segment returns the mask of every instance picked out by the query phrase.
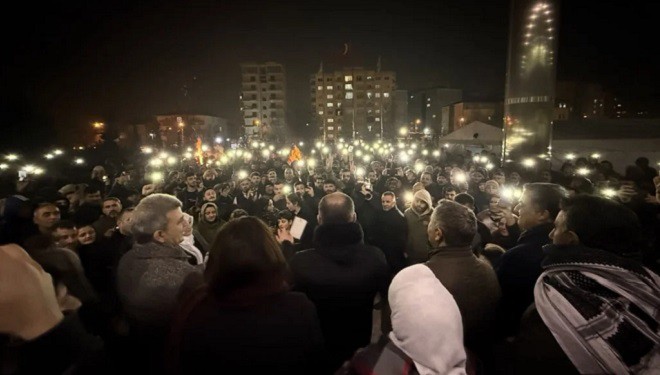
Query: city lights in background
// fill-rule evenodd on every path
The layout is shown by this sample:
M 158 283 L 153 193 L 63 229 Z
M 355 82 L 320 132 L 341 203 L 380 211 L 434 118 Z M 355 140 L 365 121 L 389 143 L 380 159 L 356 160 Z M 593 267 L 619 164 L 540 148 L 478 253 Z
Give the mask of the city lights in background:
M 601 158 L 601 154 L 597 153 L 593 153 L 591 156 L 591 158 L 596 159 L 597 159 Z
M 0 170 L 5 170 L 9 168 L 9 165 L 5 163 L 1 163 L 0 166 Z
M 86 161 L 82 158 L 76 158 L 75 160 L 74 158 L 74 163 L 78 165 L 83 165 L 85 162 Z
M 63 154 L 64 153 L 63 151 L 59 149 L 55 149 L 53 152 L 53 154 L 58 156 Z

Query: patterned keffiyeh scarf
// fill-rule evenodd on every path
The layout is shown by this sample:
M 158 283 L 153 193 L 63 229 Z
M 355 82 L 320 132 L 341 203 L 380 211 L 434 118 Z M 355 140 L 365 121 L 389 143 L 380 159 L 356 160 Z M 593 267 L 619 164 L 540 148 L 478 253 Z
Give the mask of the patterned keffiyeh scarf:
M 660 278 L 651 271 L 630 260 L 619 258 L 603 251 L 581 247 L 560 247 L 549 245 L 544 248 L 548 254 L 543 266 L 544 271 L 537 281 L 534 292 L 536 307 L 541 317 L 571 361 L 581 373 L 593 374 L 600 373 L 625 374 L 630 373 L 648 374 L 660 372 Z

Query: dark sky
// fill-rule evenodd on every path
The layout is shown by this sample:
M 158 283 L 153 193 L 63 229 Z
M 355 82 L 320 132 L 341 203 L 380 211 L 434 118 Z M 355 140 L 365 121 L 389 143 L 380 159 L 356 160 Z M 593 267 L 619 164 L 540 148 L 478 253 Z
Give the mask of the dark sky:
M 246 61 L 276 61 L 285 64 L 288 76 L 289 121 L 293 130 L 305 125 L 309 103 L 308 79 L 323 60 L 326 68 L 344 65 L 374 66 L 380 54 L 383 69 L 397 71 L 399 88 L 412 89 L 437 85 L 445 85 L 465 89 L 467 97 L 501 99 L 503 95 L 508 31 L 509 0 L 467 0 L 378 2 L 338 1 L 228 1 L 208 2 L 191 0 L 176 2 L 148 1 L 123 3 L 108 1 L 75 6 L 70 2 L 42 7 L 26 2 L 2 24 L 3 45 L 2 74 L 4 124 L 15 137 L 28 126 L 43 124 L 56 128 L 59 133 L 82 126 L 97 118 L 108 121 L 141 121 L 154 114 L 187 110 L 211 114 L 234 120 L 238 119 L 238 96 L 240 89 L 240 63 Z M 648 1 L 631 1 L 610 5 L 603 1 L 563 1 L 561 12 L 558 78 L 587 80 L 602 83 L 622 97 L 650 109 L 658 109 L 660 73 L 654 56 L 659 55 L 657 23 L 660 7 Z M 341 57 L 344 43 L 350 43 L 351 51 L 347 57 Z M 183 97 L 183 86 L 188 88 L 188 98 Z

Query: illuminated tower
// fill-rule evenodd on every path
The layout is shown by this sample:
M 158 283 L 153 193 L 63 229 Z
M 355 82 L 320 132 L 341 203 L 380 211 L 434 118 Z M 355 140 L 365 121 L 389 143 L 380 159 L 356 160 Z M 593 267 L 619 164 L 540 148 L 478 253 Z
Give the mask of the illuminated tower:
M 551 132 L 555 94 L 555 81 L 557 44 L 558 0 L 512 0 L 511 24 L 509 39 L 509 50 L 506 82 L 503 157 L 505 161 L 517 161 L 522 156 L 531 156 L 548 155 L 551 150 Z

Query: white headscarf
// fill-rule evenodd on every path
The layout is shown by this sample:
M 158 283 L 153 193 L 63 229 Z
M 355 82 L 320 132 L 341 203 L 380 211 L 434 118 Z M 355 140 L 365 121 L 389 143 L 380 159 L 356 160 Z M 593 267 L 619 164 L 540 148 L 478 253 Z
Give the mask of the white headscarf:
M 183 240 L 180 244 L 181 248 L 183 248 L 185 252 L 196 259 L 198 265 L 204 263 L 204 258 L 201 252 L 194 244 L 194 237 L 191 230 L 191 234 L 187 236 L 183 236 Z M 183 213 L 184 218 L 189 224 L 192 229 L 194 220 L 193 216 L 186 213 Z
M 463 331 L 461 314 L 453 297 L 426 265 L 418 264 L 406 268 L 399 272 L 393 280 L 390 286 L 388 296 L 392 313 L 391 317 L 393 330 L 389 335 L 390 340 L 413 360 L 418 371 L 422 375 L 430 375 L 445 374 L 456 375 L 465 374 L 466 356 L 463 344 Z

